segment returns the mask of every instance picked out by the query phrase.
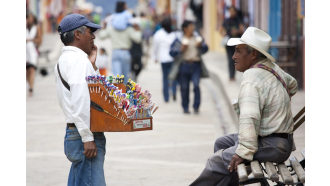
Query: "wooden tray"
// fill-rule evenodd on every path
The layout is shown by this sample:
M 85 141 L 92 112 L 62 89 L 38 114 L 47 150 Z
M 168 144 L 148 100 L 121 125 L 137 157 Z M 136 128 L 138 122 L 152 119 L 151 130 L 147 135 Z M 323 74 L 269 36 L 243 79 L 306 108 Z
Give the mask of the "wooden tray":
M 99 84 L 89 84 L 88 86 L 89 88 L 91 101 L 94 106 L 91 106 L 90 113 L 91 111 L 90 122 L 90 128 L 92 132 L 128 132 L 148 130 L 152 130 L 152 117 L 137 119 L 128 119 L 123 109 L 119 108 L 112 97 L 107 96 L 108 92 L 102 84 L 98 83 Z M 126 92 L 126 88 L 124 84 L 115 84 L 124 93 Z

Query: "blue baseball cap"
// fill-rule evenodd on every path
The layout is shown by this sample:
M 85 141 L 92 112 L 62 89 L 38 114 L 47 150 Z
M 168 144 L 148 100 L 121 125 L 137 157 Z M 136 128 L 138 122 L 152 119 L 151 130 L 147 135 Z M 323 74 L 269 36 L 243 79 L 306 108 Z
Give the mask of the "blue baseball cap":
M 101 26 L 93 23 L 90 21 L 84 16 L 80 14 L 71 14 L 67 15 L 63 18 L 58 27 L 58 31 L 60 34 L 73 30 L 82 26 L 86 26 L 92 28 L 93 30 L 94 31 L 101 28 Z

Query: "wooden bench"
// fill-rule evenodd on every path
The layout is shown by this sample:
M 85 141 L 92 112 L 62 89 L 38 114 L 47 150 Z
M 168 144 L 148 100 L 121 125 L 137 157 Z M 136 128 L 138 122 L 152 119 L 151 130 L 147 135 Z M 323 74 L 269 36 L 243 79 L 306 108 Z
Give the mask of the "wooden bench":
M 292 185 L 296 185 L 300 186 L 304 185 L 305 181 L 305 157 L 304 152 L 301 153 L 303 160 L 299 162 L 295 156 L 291 155 L 289 159 L 282 163 L 264 162 L 252 161 L 247 164 L 242 163 L 238 165 L 237 170 L 240 185 L 246 185 L 254 183 L 259 183 L 263 186 L 269 186 L 268 180 L 274 183 L 277 183 L 277 186 Z M 299 113 L 293 118 L 294 122 L 294 131 L 302 124 L 304 123 L 305 119 L 305 107 L 303 107 Z

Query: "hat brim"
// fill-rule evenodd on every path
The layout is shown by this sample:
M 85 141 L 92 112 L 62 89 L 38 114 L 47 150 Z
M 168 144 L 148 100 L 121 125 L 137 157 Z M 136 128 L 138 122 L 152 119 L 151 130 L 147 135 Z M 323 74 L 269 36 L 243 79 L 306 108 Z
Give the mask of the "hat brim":
M 97 31 L 96 30 L 101 28 L 101 26 L 93 23 L 92 22 L 88 22 L 88 23 L 84 25 L 93 29 L 93 31 Z
M 268 52 L 261 49 L 255 46 L 245 42 L 240 39 L 242 38 L 230 38 L 227 43 L 227 46 L 234 46 L 242 44 L 245 44 L 255 49 L 263 54 L 269 59 L 273 62 L 275 62 L 275 58 L 268 53 Z

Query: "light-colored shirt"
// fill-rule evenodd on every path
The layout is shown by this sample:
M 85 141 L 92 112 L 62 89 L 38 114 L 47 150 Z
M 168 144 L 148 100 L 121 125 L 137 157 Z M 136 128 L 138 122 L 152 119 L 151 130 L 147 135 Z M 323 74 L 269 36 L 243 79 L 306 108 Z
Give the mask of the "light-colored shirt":
M 29 41 L 27 42 L 26 43 L 26 61 L 34 65 L 37 65 L 38 54 L 37 49 L 34 42 L 33 41 Z M 27 27 L 26 30 L 26 39 L 35 39 L 37 35 L 37 26 L 35 25 L 33 25 L 30 30 Z
M 104 29 L 99 32 L 99 38 L 101 39 L 105 39 L 108 37 L 110 37 L 112 45 L 112 48 L 113 50 L 118 49 L 125 49 L 129 50 L 131 48 L 132 42 L 133 41 L 137 43 L 140 43 L 142 39 L 142 35 L 141 31 L 138 31 L 131 27 L 129 27 L 126 29 L 122 31 L 115 30 L 115 29 L 111 27 L 107 27 L 109 28 Z
M 129 25 L 130 20 L 133 18 L 132 14 L 127 10 L 124 11 L 119 13 L 116 13 L 112 14 L 112 18 L 111 23 L 112 27 L 116 29 L 121 31 L 126 29 Z
M 156 60 L 162 62 L 160 63 L 164 63 L 173 62 L 173 58 L 171 57 L 169 53 L 171 44 L 174 42 L 175 38 L 175 37 L 174 33 L 170 33 L 166 32 L 163 28 L 156 32 L 153 38 L 153 49 L 154 55 Z
M 239 111 L 239 143 L 235 153 L 245 159 L 252 160 L 254 154 L 258 148 L 258 136 L 266 136 L 275 133 L 293 133 L 293 118 L 291 108 L 290 98 L 286 90 L 279 80 L 270 72 L 260 68 L 250 68 L 243 73 L 243 78 L 240 86 L 240 90 L 238 99 Z M 285 82 L 286 83 L 291 94 L 295 94 L 297 90 L 297 81 L 291 76 L 285 72 L 276 64 L 267 59 L 257 62 L 274 69 Z
M 83 142 L 94 141 L 93 134 L 90 130 L 90 97 L 87 83 L 85 78 L 89 75 L 94 75 L 99 74 L 98 70 L 95 71 L 86 53 L 80 49 L 76 47 L 70 46 L 63 46 L 62 53 L 58 61 L 61 75 L 65 81 L 70 85 L 70 91 L 64 86 L 59 76 L 57 69 L 57 65 L 55 65 L 55 71 L 56 89 L 59 103 L 63 111 L 65 118 L 66 123 L 74 123 L 78 130 Z
M 198 41 L 197 43 L 196 37 L 193 37 L 195 36 L 189 38 L 184 36 L 182 39 L 182 43 L 184 43 L 184 41 L 186 41 L 188 45 L 187 49 L 183 52 L 183 60 L 190 61 L 199 61 L 201 60 L 199 54 L 199 48 L 197 46 Z

